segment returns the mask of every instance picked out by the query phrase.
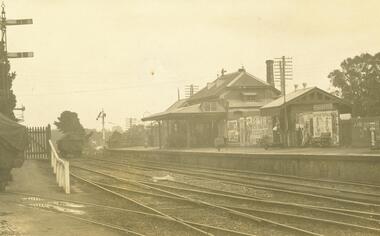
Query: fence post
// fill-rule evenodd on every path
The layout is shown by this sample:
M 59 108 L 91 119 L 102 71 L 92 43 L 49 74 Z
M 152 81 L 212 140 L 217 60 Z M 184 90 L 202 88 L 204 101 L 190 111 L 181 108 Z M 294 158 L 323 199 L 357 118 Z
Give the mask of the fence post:
M 50 145 L 49 144 L 49 140 L 51 140 L 51 127 L 49 123 L 46 128 L 46 135 L 47 151 L 46 149 L 47 154 L 47 158 L 52 158 L 52 154 Z
M 60 167 L 58 164 L 56 167 L 56 181 L 58 184 L 59 186 L 59 181 Z
M 65 177 L 64 175 L 65 190 L 66 194 L 69 194 L 70 192 L 70 175 L 69 171 L 65 171 L 64 173 Z M 69 170 L 69 163 L 68 161 L 64 161 L 64 166 L 65 170 Z
M 51 158 L 50 161 L 51 162 L 51 166 L 54 170 L 54 163 L 53 165 L 54 160 L 53 156 L 53 152 L 54 151 L 50 150 L 50 154 Z M 49 144 L 49 146 L 50 146 L 50 145 Z

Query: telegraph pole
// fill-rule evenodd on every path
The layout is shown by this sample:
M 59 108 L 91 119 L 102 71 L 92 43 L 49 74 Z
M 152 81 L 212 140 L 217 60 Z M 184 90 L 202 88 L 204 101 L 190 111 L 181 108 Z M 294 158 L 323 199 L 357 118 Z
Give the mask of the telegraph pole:
M 1 30 L 0 53 L 0 64 L 1 68 L 0 77 L 0 100 L 2 99 L 4 102 L 3 107 L 4 105 L 3 113 L 8 116 L 12 116 L 14 107 L 12 107 L 10 103 L 11 101 L 11 93 L 12 79 L 14 79 L 15 74 L 9 74 L 10 67 L 9 58 L 18 58 L 33 57 L 33 52 L 8 52 L 7 45 L 7 26 L 33 24 L 33 19 L 6 20 L 5 5 L 2 1 L 1 10 L 1 24 L 0 28 Z
M 280 80 L 281 93 L 283 97 L 284 101 L 284 126 L 285 124 L 283 139 L 285 146 L 288 146 L 289 142 L 288 125 L 288 118 L 286 102 L 286 80 L 291 80 L 293 75 L 291 74 L 293 73 L 292 68 L 292 58 L 283 56 L 280 58 L 275 58 L 275 76 L 277 80 Z
M 199 91 L 199 87 L 198 85 L 190 84 L 191 85 L 186 85 L 185 88 L 185 94 L 186 98 L 189 98 L 190 97 Z
M 106 112 L 105 114 L 104 109 L 102 109 L 102 110 L 98 115 L 96 119 L 97 120 L 99 120 L 99 117 L 102 121 L 102 137 L 103 145 L 104 147 L 106 142 L 105 139 L 106 141 L 105 132 L 105 122 Z

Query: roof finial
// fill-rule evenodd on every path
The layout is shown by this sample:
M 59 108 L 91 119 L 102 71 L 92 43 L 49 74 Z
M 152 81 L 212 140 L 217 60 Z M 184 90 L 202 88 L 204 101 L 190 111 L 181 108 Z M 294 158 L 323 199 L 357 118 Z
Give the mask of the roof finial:
M 296 92 L 298 88 L 298 84 L 294 84 L 294 88 Z
M 223 67 L 221 71 L 221 76 L 224 76 L 225 72 L 227 72 Z

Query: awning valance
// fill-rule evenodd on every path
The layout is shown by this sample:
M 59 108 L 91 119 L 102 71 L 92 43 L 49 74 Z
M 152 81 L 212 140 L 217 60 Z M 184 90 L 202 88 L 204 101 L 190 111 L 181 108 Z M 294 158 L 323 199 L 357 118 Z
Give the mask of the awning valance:
M 241 92 L 242 95 L 247 96 L 255 96 L 258 94 L 254 92 Z

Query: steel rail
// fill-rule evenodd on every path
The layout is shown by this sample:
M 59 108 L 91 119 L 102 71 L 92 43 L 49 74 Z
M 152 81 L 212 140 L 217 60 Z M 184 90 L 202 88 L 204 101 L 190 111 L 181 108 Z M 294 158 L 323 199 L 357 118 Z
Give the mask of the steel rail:
M 192 170 L 192 171 L 200 173 L 211 173 L 211 174 L 227 176 L 244 179 L 249 180 L 256 180 L 278 184 L 283 184 L 302 187 L 327 190 L 337 192 L 361 195 L 380 198 L 380 194 L 364 192 L 348 190 L 343 189 L 339 188 L 326 187 L 307 184 L 294 183 L 290 182 L 273 180 L 263 178 L 248 176 L 243 176 L 236 174 L 220 173 L 212 172 L 214 173 L 204 171 L 196 170 Z M 142 166 L 144 168 L 158 169 L 162 169 L 169 170 L 174 173 L 173 168 L 170 169 L 162 167 Z M 141 165 L 132 164 L 130 163 L 126 164 L 122 163 L 118 163 L 119 164 L 131 166 L 141 166 Z M 177 170 L 188 170 L 188 168 L 184 168 L 176 167 Z M 116 164 L 117 162 L 112 162 Z
M 309 205 L 305 204 L 289 203 L 282 202 L 269 200 L 260 199 L 249 195 L 241 194 L 236 194 L 232 192 L 227 191 L 216 190 L 223 193 L 218 195 L 225 195 L 225 197 L 229 197 L 238 199 L 264 203 L 275 204 L 289 207 L 290 206 L 295 207 L 299 207 L 308 209 L 312 209 L 321 211 L 326 212 L 338 214 L 345 216 L 357 217 L 358 219 L 375 220 L 371 218 L 366 217 L 362 217 L 363 215 L 372 217 L 375 216 L 380 217 L 380 214 L 373 212 L 369 212 L 354 210 L 335 208 L 319 206 Z M 205 194 L 214 195 L 218 196 L 217 192 L 201 191 Z M 200 187 L 187 183 L 177 182 L 175 182 L 179 184 L 183 184 L 194 187 L 198 188 Z M 137 175 L 148 176 L 143 174 L 139 174 Z M 197 190 L 192 189 L 190 190 L 196 192 Z M 208 188 L 202 187 L 204 190 Z M 212 191 L 215 189 L 207 189 Z M 185 190 L 190 191 L 189 188 Z M 227 195 L 230 194 L 230 196 Z M 171 181 L 174 182 L 176 181 Z M 164 186 L 167 187 L 169 186 Z
M 250 209 L 232 206 L 222 205 L 218 205 L 220 206 L 231 209 L 243 212 L 246 211 L 252 212 L 256 212 L 281 216 L 290 217 L 298 219 L 313 221 L 332 224 L 342 226 L 354 228 L 362 230 L 374 231 L 375 232 L 380 233 L 380 228 L 376 228 L 365 226 L 348 223 L 337 221 L 318 218 L 314 217 L 310 217 L 297 215 L 286 213 L 282 213 L 273 211 L 263 210 Z M 100 185 L 108 188 L 112 188 L 125 191 L 128 192 L 135 193 L 157 197 L 166 198 L 168 199 L 181 201 L 185 200 L 187 200 L 182 198 L 163 195 L 146 192 L 132 190 L 125 188 L 111 185 L 97 182 L 94 182 Z M 380 222 L 375 220 L 372 222 L 380 223 Z
M 88 202 L 78 201 L 74 200 L 70 200 L 55 198 L 48 197 L 41 195 L 28 193 L 18 192 L 9 192 L 9 191 L 6 193 L 19 194 L 17 195 L 30 196 L 37 197 L 42 199 L 45 200 L 45 199 L 50 200 L 57 201 L 74 203 L 83 205 L 94 206 L 100 208 L 102 208 L 114 210 L 141 215 L 154 218 L 159 218 L 159 219 L 173 222 L 173 219 L 171 219 L 161 215 L 148 213 L 146 212 L 131 210 L 123 208 L 110 206 L 106 205 Z M 197 225 L 202 227 L 220 231 L 227 233 L 231 233 L 238 236 L 252 236 L 252 234 L 248 234 L 241 232 L 227 229 L 220 227 L 213 226 L 204 224 L 200 224 L 195 222 L 189 221 L 183 221 L 191 225 L 197 226 Z M 172 199 L 180 200 L 185 201 L 182 199 L 172 197 Z M 100 185 L 104 185 L 96 182 L 94 182 Z M 144 194 L 143 192 L 139 192 L 139 193 Z M 135 191 L 129 190 L 127 190 L 133 192 Z M 167 196 L 162 196 L 165 197 L 169 197 Z
M 226 168 L 199 167 L 195 165 L 187 164 L 181 164 L 181 166 L 190 168 L 194 168 L 208 170 L 212 170 L 222 172 L 220 171 L 227 172 L 247 174 L 261 175 L 279 177 L 286 178 L 295 179 L 313 182 L 331 183 L 335 184 L 350 185 L 357 186 L 361 187 L 376 188 L 380 189 L 380 185 L 370 184 L 366 184 L 357 182 L 341 181 L 336 180 L 318 179 L 314 179 L 310 178 L 291 175 L 286 175 L 271 173 L 269 172 L 251 171 L 238 170 Z M 158 162 L 143 160 L 143 161 L 139 160 L 134 162 L 140 162 L 138 163 L 144 162 L 162 165 L 180 166 L 169 162 Z M 90 159 L 94 159 L 103 161 L 107 161 L 106 160 L 94 158 L 88 158 Z
M 125 196 L 105 188 L 81 177 L 72 173 L 70 173 L 70 175 L 82 181 L 97 187 L 100 189 L 118 196 L 124 199 L 132 202 L 144 208 L 154 212 L 160 215 L 168 218 L 184 226 L 204 235 L 212 236 L 214 235 L 209 233 L 205 231 L 204 231 L 186 223 L 181 220 L 177 219 L 166 214 L 155 209 L 140 203 L 139 202 L 129 198 Z M 74 167 L 77 168 L 79 167 Z
M 215 174 L 200 173 L 178 172 L 184 175 L 188 175 L 195 176 L 199 178 L 204 178 L 209 179 L 211 178 L 215 180 L 221 181 L 225 183 L 234 184 L 246 187 L 271 191 L 280 192 L 291 194 L 302 195 L 312 197 L 327 199 L 335 201 L 348 203 L 361 205 L 370 206 L 380 207 L 380 204 L 369 202 L 360 201 L 335 197 L 336 195 L 317 194 L 313 193 L 296 190 L 290 190 L 278 187 L 270 187 L 266 185 L 262 184 L 252 184 L 248 182 L 237 180 L 228 179 L 220 176 L 215 176 Z M 149 169 L 149 167 L 135 167 L 142 169 Z M 167 169 L 168 171 L 175 172 L 173 169 Z
M 195 176 L 199 178 L 217 180 L 223 183 L 233 184 L 235 185 L 257 189 L 265 190 L 269 191 L 278 192 L 297 195 L 317 198 L 326 199 L 338 202 L 342 202 L 352 204 L 360 205 L 370 207 L 380 207 L 380 204 L 371 203 L 351 200 L 322 195 L 320 194 L 305 193 L 305 192 L 282 189 L 270 187 L 265 187 L 235 180 L 231 180 L 220 177 L 211 176 L 208 174 L 203 174 L 187 173 L 187 175 Z M 137 175 L 144 176 L 144 174 L 138 173 L 134 173 L 128 172 L 131 174 Z M 145 175 L 145 177 L 150 178 L 151 178 L 151 176 Z M 124 170 L 123 171 L 124 173 L 128 173 Z
M 298 228 L 270 220 L 260 217 L 255 216 L 238 211 L 227 208 L 209 203 L 201 200 L 196 200 L 188 197 L 173 193 L 160 189 L 150 186 L 140 182 L 141 181 L 133 181 L 122 178 L 98 171 L 82 167 L 79 167 L 75 165 L 71 165 L 75 168 L 78 168 L 84 170 L 86 170 L 90 172 L 95 173 L 108 177 L 121 181 L 128 182 L 133 182 L 139 184 L 142 186 L 157 190 L 157 191 L 166 193 L 177 197 L 186 199 L 195 203 L 203 204 L 204 205 L 214 208 L 223 210 L 235 215 L 241 216 L 245 218 L 253 220 L 257 222 L 262 222 L 274 225 L 290 230 L 303 233 L 303 234 L 316 236 L 316 235 L 320 236 L 321 234 L 316 233 Z
M 212 173 L 204 171 L 196 170 L 192 170 L 190 171 L 205 174 L 210 174 L 226 176 L 250 180 L 256 180 L 278 184 L 283 184 L 302 187 L 318 189 L 322 189 L 335 192 L 354 194 L 380 198 L 380 194 L 371 193 L 355 191 L 340 189 L 328 187 L 321 186 L 317 186 L 305 184 L 286 182 L 282 181 L 270 180 L 262 178 L 255 177 L 249 176 L 239 176 L 235 174 L 221 173 Z M 171 171 L 171 172 L 183 174 L 184 173 L 180 170 L 187 171 L 188 173 L 188 168 L 175 167 L 176 171 L 172 168 L 163 167 L 157 166 L 148 166 L 129 163 L 111 161 L 98 159 L 94 159 L 97 161 L 100 161 L 112 163 L 125 166 L 134 166 L 138 168 L 143 168 L 159 170 L 164 170 Z

